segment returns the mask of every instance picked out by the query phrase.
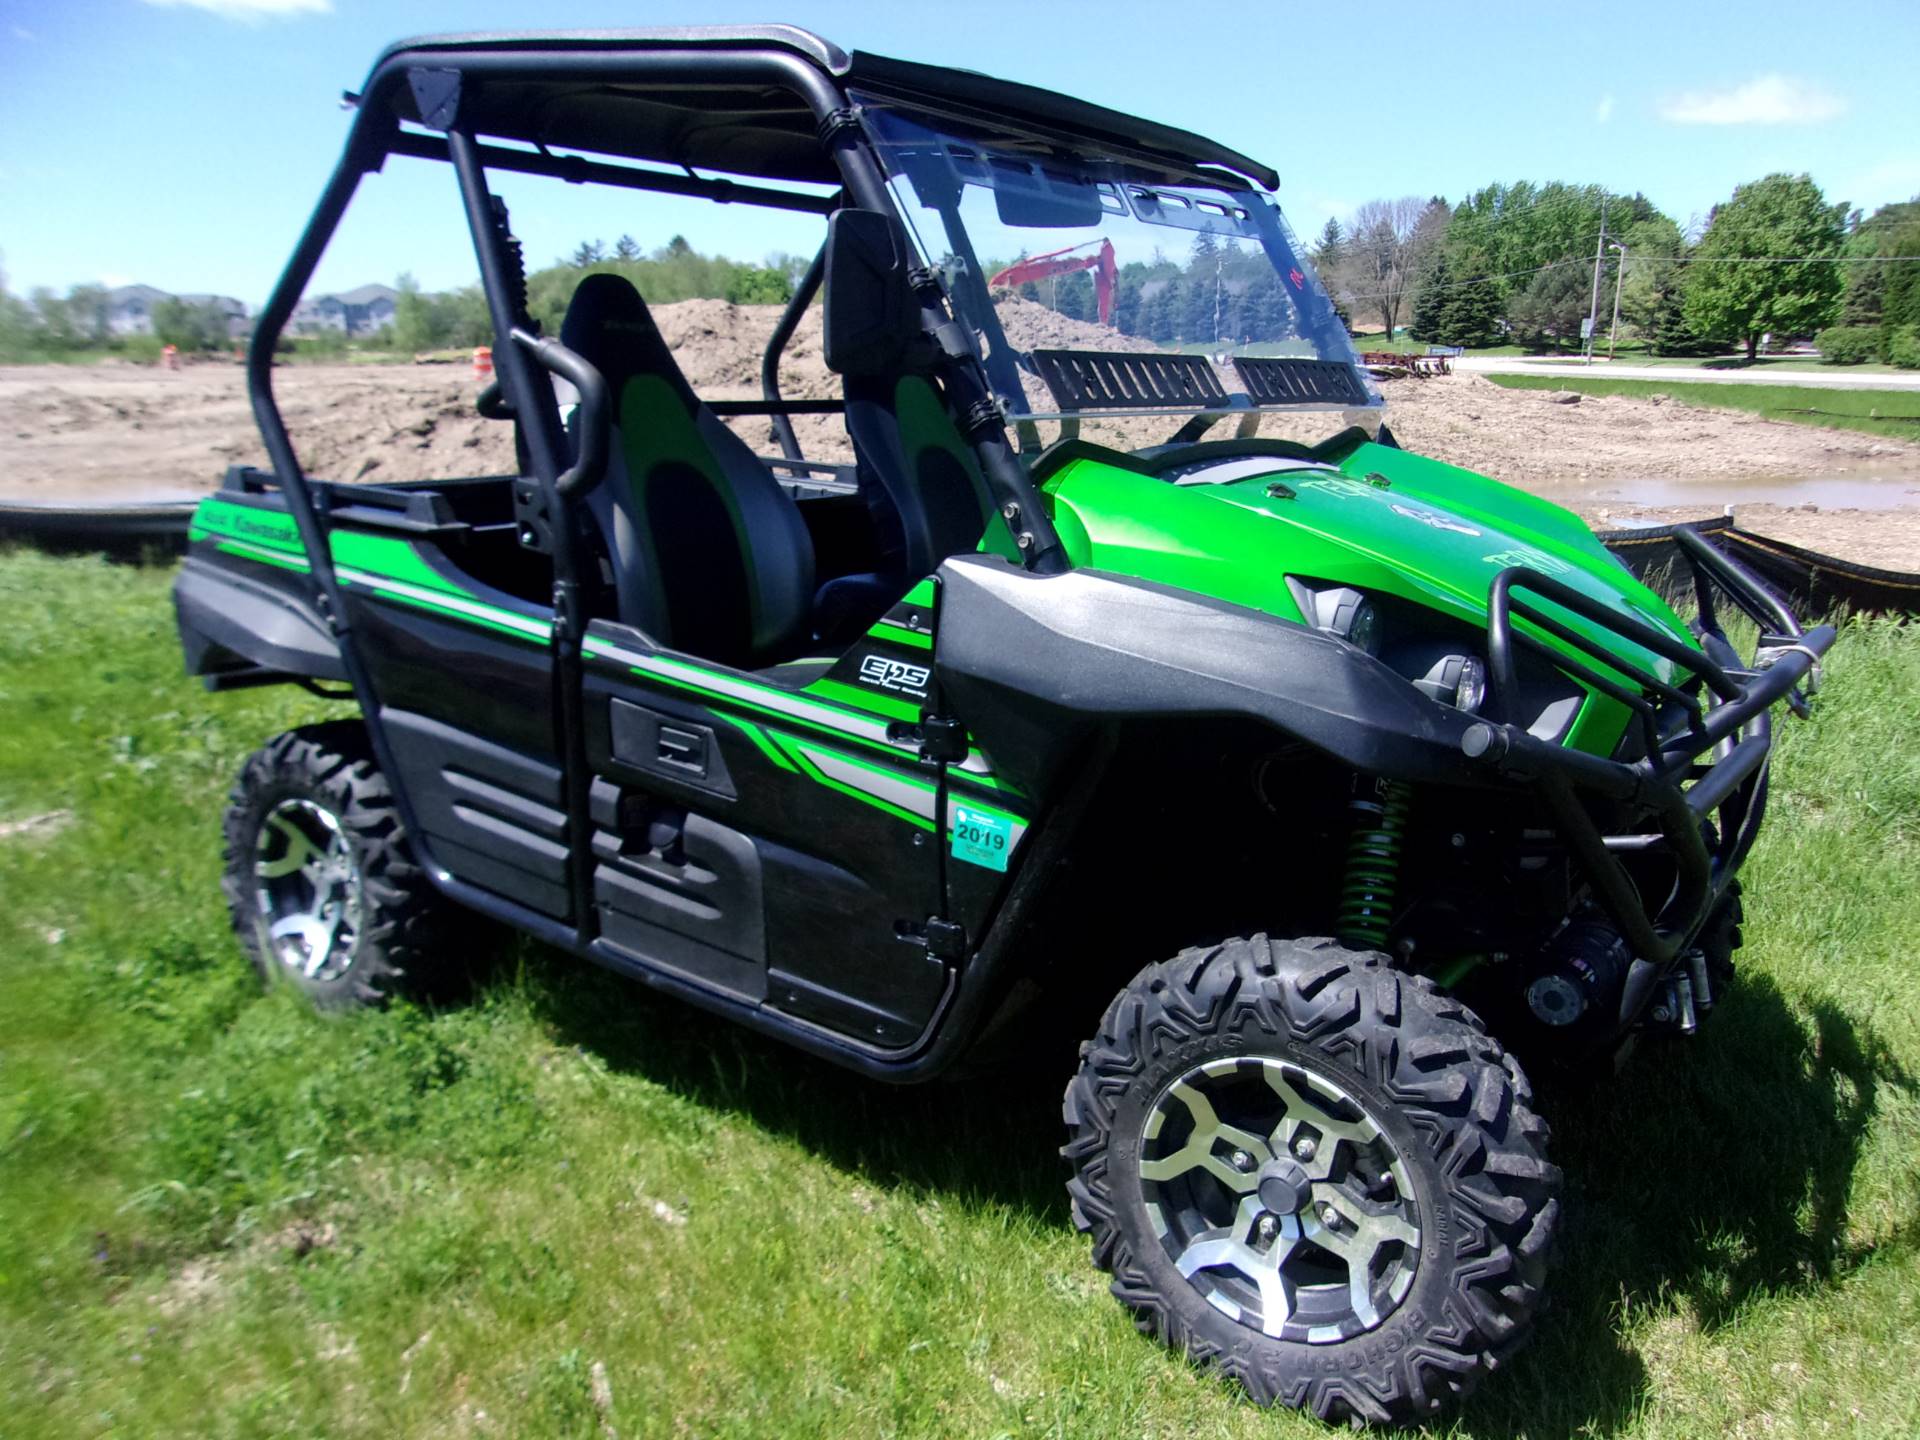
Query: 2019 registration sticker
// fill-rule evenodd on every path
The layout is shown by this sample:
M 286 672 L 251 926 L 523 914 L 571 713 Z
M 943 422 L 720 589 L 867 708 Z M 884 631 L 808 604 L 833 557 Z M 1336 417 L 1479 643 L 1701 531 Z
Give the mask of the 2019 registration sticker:
M 956 858 L 997 871 L 1006 871 L 1011 847 L 1011 821 L 1005 816 L 973 809 L 961 804 L 951 804 L 951 854 Z

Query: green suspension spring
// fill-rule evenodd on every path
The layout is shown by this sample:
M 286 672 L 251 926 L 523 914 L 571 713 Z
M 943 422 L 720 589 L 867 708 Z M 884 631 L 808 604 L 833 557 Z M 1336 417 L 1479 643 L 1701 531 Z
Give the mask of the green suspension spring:
M 1349 836 L 1336 931 L 1342 943 L 1354 948 L 1381 949 L 1386 945 L 1392 920 L 1402 851 L 1411 803 L 1411 788 L 1402 782 L 1361 776 L 1348 807 L 1353 823 Z

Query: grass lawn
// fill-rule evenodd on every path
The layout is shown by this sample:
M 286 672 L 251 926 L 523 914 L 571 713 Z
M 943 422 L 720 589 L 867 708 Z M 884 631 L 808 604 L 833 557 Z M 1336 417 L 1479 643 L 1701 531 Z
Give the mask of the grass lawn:
M 1701 368 L 1715 371 L 1810 372 L 1832 375 L 1911 375 L 1912 371 L 1877 363 L 1840 366 L 1825 364 L 1814 356 L 1802 354 L 1763 355 L 1750 362 L 1742 355 L 1696 356 L 1659 356 L 1622 346 L 1615 361 L 1625 366 Z M 1545 365 L 1584 365 L 1583 357 L 1572 351 L 1561 354 L 1528 351 L 1518 347 L 1509 346 L 1469 351 L 1472 356 L 1524 357 Z M 1595 373 L 1604 375 L 1607 359 L 1603 351 L 1595 358 Z
M 535 946 L 510 947 L 457 1006 L 323 1018 L 255 985 L 229 938 L 217 890 L 219 813 L 228 783 L 250 747 L 325 707 L 295 690 L 208 696 L 180 675 L 164 571 L 11 552 L 0 560 L 0 1161 L 0 1431 L 12 1440 L 93 1435 L 959 1436 L 1321 1437 L 1316 1422 L 1258 1411 L 1134 1332 L 1070 1228 L 1055 1148 L 1063 1076 L 902 1092 L 860 1081 Z M 1693 1044 L 1648 1046 L 1622 1081 L 1593 1097 L 1545 1092 L 1568 1187 L 1554 1298 L 1534 1340 L 1443 1433 L 1470 1436 L 1910 1436 L 1920 1409 L 1920 802 L 1920 627 L 1852 624 L 1833 654 L 1817 723 L 1782 722 L 1771 823 L 1750 863 L 1743 978 Z
M 1882 390 L 1838 390 L 1824 387 L 1623 379 L 1555 374 L 1549 375 L 1494 374 L 1483 377 L 1505 388 L 1531 390 L 1570 390 L 1596 396 L 1620 395 L 1641 398 L 1660 394 L 1688 404 L 1749 411 L 1771 419 L 1851 430 L 1890 439 L 1920 441 L 1920 391 Z

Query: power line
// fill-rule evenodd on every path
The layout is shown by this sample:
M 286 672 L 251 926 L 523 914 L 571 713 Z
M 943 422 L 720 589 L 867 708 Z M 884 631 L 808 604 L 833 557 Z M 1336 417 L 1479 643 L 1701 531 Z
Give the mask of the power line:
M 1920 263 L 1920 256 L 1839 257 L 1726 257 L 1644 256 L 1634 255 L 1625 262 L 1628 266 L 1658 264 L 1685 265 L 1727 263 L 1758 264 L 1837 263 Z M 1541 266 L 1436 285 L 1415 285 L 1412 281 L 1400 291 L 1338 296 L 1344 301 L 1360 301 L 1384 299 L 1413 288 L 1441 290 L 1450 290 L 1532 275 L 1557 268 L 1590 263 L 1585 256 L 1567 258 Z
M 1653 257 L 1645 258 L 1664 260 L 1668 263 L 1685 264 L 1741 263 L 1750 264 L 1843 263 L 1908 263 L 1920 261 L 1920 255 L 1900 256 L 1812 256 L 1790 257 L 1723 257 L 1701 256 Z

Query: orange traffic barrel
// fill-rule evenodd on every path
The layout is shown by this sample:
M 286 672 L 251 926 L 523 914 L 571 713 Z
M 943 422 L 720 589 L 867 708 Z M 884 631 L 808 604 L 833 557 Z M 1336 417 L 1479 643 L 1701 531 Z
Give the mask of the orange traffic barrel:
M 476 346 L 473 351 L 473 373 L 476 380 L 487 380 L 493 376 L 493 365 L 491 348 L 487 346 Z

